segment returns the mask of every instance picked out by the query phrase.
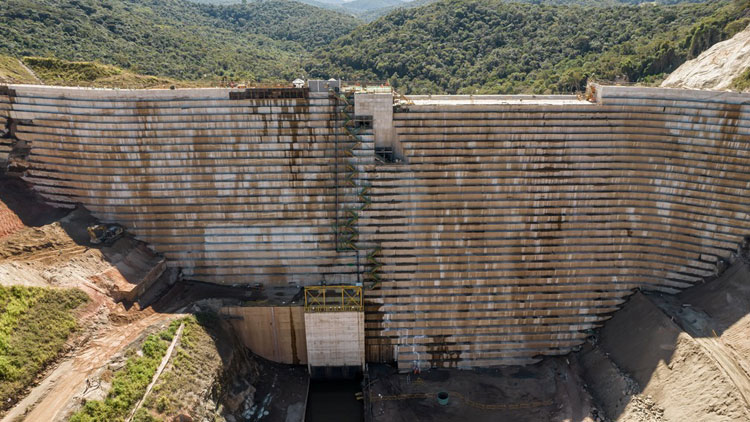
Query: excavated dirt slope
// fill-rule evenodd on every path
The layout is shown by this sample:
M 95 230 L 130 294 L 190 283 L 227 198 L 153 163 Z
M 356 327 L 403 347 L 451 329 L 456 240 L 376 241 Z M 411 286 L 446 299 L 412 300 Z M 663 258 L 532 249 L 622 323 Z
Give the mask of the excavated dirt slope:
M 716 281 L 697 286 L 675 296 L 636 294 L 602 329 L 596 347 L 589 344 L 576 356 L 584 370 L 584 378 L 598 403 L 603 407 L 610 418 L 619 422 L 662 421 L 750 421 L 750 357 L 748 353 L 750 326 L 750 269 L 741 259 Z
M 0 176 L 0 283 L 7 285 L 23 284 L 44 287 L 76 287 L 86 292 L 93 300 L 79 314 L 80 333 L 69 341 L 67 352 L 40 377 L 35 385 L 5 414 L 0 414 L 2 422 L 63 421 L 85 401 L 105 397 L 110 388 L 111 369 L 122 365 L 128 350 L 136 350 L 146 336 L 174 319 L 202 309 L 204 303 L 213 312 L 222 302 L 208 299 L 215 296 L 240 300 L 244 294 L 228 287 L 218 288 L 203 284 L 178 283 L 157 299 L 158 292 L 175 274 L 164 270 L 164 259 L 151 251 L 145 244 L 126 235 L 111 245 L 93 247 L 89 242 L 86 227 L 97 222 L 85 209 L 59 209 L 47 206 L 21 180 Z M 229 329 L 218 320 L 206 326 L 191 324 L 176 352 L 144 406 L 154 415 L 166 420 L 182 416 L 184 420 L 254 420 L 242 417 L 254 412 L 255 418 L 272 421 L 301 420 L 308 377 L 304 368 L 275 365 L 246 354 Z M 144 295 L 142 287 L 161 275 L 158 284 Z M 120 299 L 137 299 L 133 306 Z M 152 298 L 156 301 L 150 306 L 145 306 Z
M 91 373 L 109 360 L 111 356 L 137 338 L 144 329 L 176 315 L 157 312 L 152 308 L 141 311 L 135 306 L 128 310 L 116 302 L 141 292 L 140 283 L 150 283 L 164 271 L 163 258 L 148 250 L 143 243 L 126 237 L 109 246 L 93 247 L 88 242 L 87 225 L 97 222 L 83 209 L 73 211 L 53 208 L 46 205 L 22 182 L 14 178 L 0 177 L 0 282 L 4 285 L 30 285 L 42 287 L 76 287 L 87 293 L 92 300 L 79 315 L 80 334 L 69 341 L 68 352 L 54 367 L 49 370 L 29 393 L 4 416 L 3 421 L 14 421 L 22 415 L 29 421 L 53 421 L 59 419 L 67 405 L 85 386 L 85 382 Z
M 91 245 L 85 228 L 98 222 L 84 209 L 80 208 L 73 211 L 56 209 L 40 205 L 30 192 L 26 192 L 22 182 L 5 178 L 0 180 L 0 283 L 30 285 L 44 287 L 87 287 L 109 296 L 116 301 L 133 299 L 160 277 L 166 268 L 164 258 L 154 253 L 143 243 L 126 236 L 109 245 Z

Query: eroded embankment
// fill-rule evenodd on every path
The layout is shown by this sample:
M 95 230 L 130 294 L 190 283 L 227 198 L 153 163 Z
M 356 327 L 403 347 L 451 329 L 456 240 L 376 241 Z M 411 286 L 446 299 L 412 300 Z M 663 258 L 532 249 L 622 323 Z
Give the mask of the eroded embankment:
M 675 296 L 637 294 L 605 324 L 594 347 L 588 344 L 577 357 L 584 369 L 584 377 L 595 397 L 613 420 L 622 422 L 699 420 L 704 421 L 727 421 L 750 420 L 750 379 L 747 334 L 750 330 L 750 271 L 747 264 L 740 260 L 726 271 L 718 280 L 699 285 Z
M 747 90 L 748 76 L 747 70 L 750 65 L 750 28 L 746 28 L 728 40 L 716 44 L 695 58 L 684 63 L 667 77 L 662 84 L 661 87 L 722 90 L 736 89 Z
M 0 297 L 0 309 L 3 313 L 3 330 L 9 317 L 25 311 L 30 322 L 9 327 L 13 335 L 19 330 L 23 347 L 63 355 L 47 357 L 41 363 L 45 370 L 34 380 L 35 373 L 27 373 L 17 386 L 4 379 L 1 393 L 13 387 L 2 421 L 64 421 L 74 412 L 82 412 L 73 420 L 115 420 L 133 414 L 135 403 L 142 401 L 132 420 L 171 420 L 176 417 L 188 417 L 194 420 L 217 419 L 254 420 L 269 412 L 262 420 L 302 420 L 307 382 L 306 370 L 275 365 L 248 354 L 236 339 L 231 327 L 216 316 L 222 301 L 210 298 L 223 298 L 234 305 L 241 299 L 254 297 L 258 292 L 184 282 L 168 286 L 174 274 L 163 269 L 163 259 L 128 235 L 108 245 L 91 245 L 85 227 L 96 222 L 85 209 L 61 210 L 47 206 L 18 180 L 0 177 L 0 282 L 4 291 L 15 285 L 31 286 L 41 292 L 66 292 L 72 288 L 91 299 L 72 314 L 57 315 L 53 306 L 40 302 L 44 309 L 37 309 L 27 295 L 10 310 L 5 309 L 4 296 Z M 151 391 L 144 397 L 146 381 L 139 375 L 142 368 L 152 370 L 164 345 L 159 336 L 176 322 L 184 324 L 184 329 Z M 10 358 L 26 349 L 15 348 L 7 357 L 0 349 L 0 358 Z M 49 333 L 38 332 L 46 324 L 54 324 Z M 63 336 L 54 345 L 46 340 L 57 335 Z M 11 334 L 9 345 L 16 347 L 17 342 Z M 150 278 L 163 272 L 153 284 Z M 151 289 L 139 288 L 145 281 Z M 54 303 L 65 309 L 66 302 Z M 33 333 L 26 327 L 37 327 Z
M 0 183 L 0 283 L 5 287 L 22 285 L 44 290 L 55 289 L 79 289 L 91 299 L 75 312 L 73 320 L 63 323 L 48 332 L 27 332 L 24 336 L 24 346 L 52 355 L 46 357 L 38 370 L 47 368 L 39 380 L 27 379 L 25 384 L 3 403 L 8 407 L 13 406 L 3 420 L 14 420 L 22 415 L 28 420 L 57 420 L 64 412 L 71 399 L 83 389 L 88 376 L 115 353 L 139 335 L 142 330 L 172 315 L 156 312 L 151 308 L 141 311 L 139 305 L 127 309 L 117 302 L 141 292 L 164 272 L 163 259 L 146 249 L 142 243 L 126 236 L 110 245 L 90 245 L 86 227 L 97 222 L 83 209 L 73 211 L 56 209 L 45 204 L 19 180 L 2 176 Z M 54 351 L 49 336 L 59 334 L 69 324 L 73 337 L 60 339 L 66 344 Z M 45 312 L 35 312 L 32 318 L 45 318 Z M 11 327 L 14 332 L 23 327 Z M 43 311 L 52 312 L 51 306 Z

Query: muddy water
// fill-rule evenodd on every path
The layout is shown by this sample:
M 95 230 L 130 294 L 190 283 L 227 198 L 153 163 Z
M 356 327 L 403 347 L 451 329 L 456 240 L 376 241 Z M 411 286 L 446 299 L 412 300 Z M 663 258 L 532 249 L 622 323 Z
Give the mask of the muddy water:
M 364 422 L 362 401 L 358 401 L 355 396 L 356 393 L 361 392 L 361 383 L 357 380 L 311 380 L 305 422 Z

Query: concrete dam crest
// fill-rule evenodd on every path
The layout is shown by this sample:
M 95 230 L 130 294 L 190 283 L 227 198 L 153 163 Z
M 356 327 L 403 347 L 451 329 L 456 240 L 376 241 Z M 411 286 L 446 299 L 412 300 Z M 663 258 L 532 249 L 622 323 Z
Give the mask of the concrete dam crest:
M 34 187 L 51 204 L 69 208 L 81 203 L 101 220 L 120 223 L 167 258 L 167 265 L 180 268 L 185 278 L 215 283 L 277 286 L 359 284 L 365 288 L 364 349 L 367 362 L 397 362 L 400 369 L 524 364 L 577 349 L 591 330 L 601 325 L 637 289 L 677 292 L 717 273 L 750 232 L 747 201 L 750 196 L 750 96 L 723 92 L 594 85 L 589 100 L 566 96 L 395 96 L 392 92 L 334 89 L 313 81 L 306 89 L 246 89 L 110 90 L 17 85 L 0 86 L 0 161 Z

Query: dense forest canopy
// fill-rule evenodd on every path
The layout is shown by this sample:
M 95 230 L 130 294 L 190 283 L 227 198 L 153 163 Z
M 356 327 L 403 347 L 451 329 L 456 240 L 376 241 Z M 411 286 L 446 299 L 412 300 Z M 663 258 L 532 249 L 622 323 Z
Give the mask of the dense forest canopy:
M 0 53 L 17 56 L 51 56 L 68 60 L 97 60 L 143 73 L 189 79 L 198 79 L 207 76 L 229 77 L 234 79 L 289 80 L 301 74 L 300 59 L 312 49 L 351 31 L 360 23 L 350 16 L 286 0 L 263 1 L 250 4 L 220 7 L 179 0 L 4 0 L 0 12 Z
M 38 56 L 112 64 L 134 72 L 191 80 L 289 81 L 297 77 L 336 77 L 355 80 L 387 80 L 403 93 L 548 93 L 571 92 L 581 89 L 589 78 L 650 83 L 658 80 L 688 59 L 748 26 L 750 0 L 689 1 L 669 0 L 648 3 L 641 0 L 416 0 L 368 24 L 350 15 L 288 0 L 260 0 L 218 5 L 184 0 L 4 0 L 0 13 L 0 53 L 17 57 Z
M 247 32 L 264 35 L 276 40 L 288 40 L 298 42 L 302 47 L 310 49 L 328 44 L 338 37 L 350 32 L 359 25 L 360 21 L 352 17 L 297 2 L 281 0 L 261 1 L 246 5 L 235 5 L 225 6 L 203 5 L 199 6 L 198 10 L 202 15 L 215 21 L 215 25 L 232 31 Z
M 296 0 L 303 3 L 336 11 L 347 14 L 351 14 L 365 21 L 369 22 L 400 8 L 414 8 L 435 2 L 439 0 Z M 707 0 L 502 0 L 506 2 L 541 4 L 581 4 L 589 6 L 606 7 L 615 5 L 651 3 L 666 4 L 673 4 L 689 2 L 698 3 Z M 262 0 L 220 0 L 189 0 L 199 3 L 223 5 L 249 3 Z
M 346 79 L 388 80 L 398 89 L 408 93 L 510 93 L 525 92 L 544 93 L 571 92 L 582 88 L 589 77 L 611 80 L 648 81 L 671 71 L 687 59 L 695 56 L 713 44 L 732 35 L 747 26 L 748 1 L 692 3 L 673 5 L 648 4 L 601 7 L 574 4 L 562 5 L 509 3 L 501 0 L 446 0 L 416 9 L 400 10 L 360 28 L 316 52 L 314 59 L 306 67 L 312 76 L 332 75 Z

